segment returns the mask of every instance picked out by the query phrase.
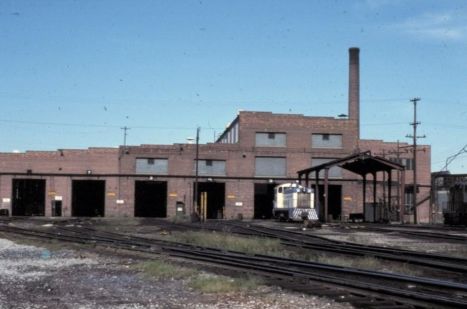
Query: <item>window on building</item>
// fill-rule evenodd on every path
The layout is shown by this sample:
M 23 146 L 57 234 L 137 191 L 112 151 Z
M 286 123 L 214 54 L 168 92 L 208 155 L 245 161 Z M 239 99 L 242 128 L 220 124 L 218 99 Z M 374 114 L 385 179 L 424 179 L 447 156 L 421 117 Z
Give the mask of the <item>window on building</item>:
M 286 158 L 282 157 L 255 157 L 255 176 L 261 176 L 282 177 L 286 177 Z
M 209 159 L 205 160 L 198 160 L 198 174 L 200 175 L 221 176 L 225 176 L 226 174 L 226 164 L 224 160 L 212 160 Z
M 312 148 L 323 148 L 338 149 L 342 148 L 342 134 L 312 134 L 312 138 L 311 145 L 312 143 Z
M 414 193 L 413 186 L 406 186 L 404 190 L 404 198 L 405 210 L 405 214 L 413 214 L 413 195 Z
M 258 147 L 285 147 L 286 145 L 286 134 L 284 133 L 263 133 L 257 132 L 255 138 L 255 145 Z
M 329 174 L 328 172 L 329 177 L 336 178 L 341 178 L 342 176 L 342 168 L 341 168 L 338 166 L 334 166 L 329 169 Z M 315 166 L 321 165 L 322 164 L 327 163 L 336 159 L 337 158 L 312 158 L 312 167 Z M 324 178 L 324 170 L 322 170 L 321 172 L 320 170 L 319 176 L 320 178 Z
M 440 190 L 439 192 L 438 190 L 436 195 L 437 203 L 435 204 L 439 205 L 438 211 L 446 212 L 448 209 L 449 193 L 451 193 L 447 190 Z
M 402 159 L 402 165 L 406 166 L 405 167 L 405 170 L 413 170 L 414 168 L 414 163 L 413 158 L 406 158 Z
M 400 164 L 404 166 L 405 170 L 413 170 L 414 166 L 413 158 L 389 158 L 390 161 Z
M 389 159 L 388 157 L 389 161 L 394 162 L 400 164 L 402 164 L 402 159 L 395 157 L 389 157 Z
M 136 161 L 136 173 L 139 174 L 159 174 L 164 175 L 168 173 L 168 159 L 164 158 L 137 158 Z
M 228 129 L 222 133 L 220 137 L 218 138 L 217 143 L 238 143 L 239 139 L 239 125 L 238 121 L 236 121 L 228 127 Z

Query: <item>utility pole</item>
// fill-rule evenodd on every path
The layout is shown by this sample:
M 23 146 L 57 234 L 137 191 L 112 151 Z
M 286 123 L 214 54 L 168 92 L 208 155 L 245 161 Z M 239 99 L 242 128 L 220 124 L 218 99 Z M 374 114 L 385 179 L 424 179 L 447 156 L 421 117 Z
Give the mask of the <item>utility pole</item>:
M 199 139 L 200 127 L 197 127 L 196 137 L 196 141 L 195 166 L 195 174 L 194 193 L 194 212 L 200 214 L 198 207 L 198 171 L 199 149 Z
M 406 148 L 408 147 L 406 146 L 400 146 L 399 140 L 397 140 L 397 144 L 395 152 L 394 150 L 389 151 L 388 154 L 396 154 L 396 162 L 399 164 L 404 165 L 401 160 L 400 155 L 408 152 Z M 399 210 L 401 210 L 401 206 L 403 205 L 405 210 L 405 207 L 404 200 L 401 200 L 401 173 L 398 169 L 397 172 L 397 177 L 398 181 L 397 188 L 397 198 Z M 399 219 L 402 223 L 403 221 L 404 211 L 400 211 L 399 214 Z M 413 146 L 408 146 L 411 147 Z
M 121 128 L 124 132 L 123 146 L 126 146 L 127 132 L 129 129 L 130 131 L 130 128 L 125 126 Z
M 417 126 L 421 124 L 420 122 L 417 122 L 417 102 L 420 101 L 420 98 L 414 98 L 409 101 L 413 102 L 414 108 L 414 122 L 409 124 L 413 126 L 413 135 L 408 135 L 405 137 L 413 139 L 413 196 L 414 218 L 414 224 L 418 224 L 417 211 L 417 138 L 425 138 L 425 135 L 421 136 L 417 136 Z

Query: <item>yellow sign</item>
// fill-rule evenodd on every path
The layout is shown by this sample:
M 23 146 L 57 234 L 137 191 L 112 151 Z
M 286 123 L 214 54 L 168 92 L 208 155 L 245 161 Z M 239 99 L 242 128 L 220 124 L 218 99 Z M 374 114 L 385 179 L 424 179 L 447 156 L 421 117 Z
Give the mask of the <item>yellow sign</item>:
M 344 199 L 344 201 L 352 201 L 352 197 L 350 196 L 346 196 L 342 199 Z
M 172 192 L 168 194 L 170 195 L 168 196 L 173 197 L 177 197 L 177 193 L 176 192 Z
M 109 192 L 108 191 L 107 196 L 116 196 L 116 193 L 114 192 Z
M 55 191 L 49 191 L 48 194 L 49 196 L 53 196 L 57 194 L 56 193 Z
M 230 199 L 235 199 L 235 195 L 227 195 L 227 198 Z

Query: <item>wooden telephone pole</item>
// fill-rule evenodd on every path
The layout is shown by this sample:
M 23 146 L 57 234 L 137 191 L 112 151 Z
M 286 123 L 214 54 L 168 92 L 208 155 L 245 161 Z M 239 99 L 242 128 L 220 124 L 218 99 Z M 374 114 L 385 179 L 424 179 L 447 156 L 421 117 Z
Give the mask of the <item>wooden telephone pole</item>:
M 413 135 L 407 135 L 406 138 L 412 138 L 413 140 L 413 196 L 414 218 L 414 224 L 418 224 L 417 209 L 417 153 L 417 139 L 426 137 L 425 135 L 421 136 L 417 136 L 417 126 L 421 124 L 420 122 L 417 122 L 417 102 L 420 101 L 420 98 L 414 98 L 409 101 L 413 102 L 414 108 L 414 121 L 409 124 L 413 126 Z

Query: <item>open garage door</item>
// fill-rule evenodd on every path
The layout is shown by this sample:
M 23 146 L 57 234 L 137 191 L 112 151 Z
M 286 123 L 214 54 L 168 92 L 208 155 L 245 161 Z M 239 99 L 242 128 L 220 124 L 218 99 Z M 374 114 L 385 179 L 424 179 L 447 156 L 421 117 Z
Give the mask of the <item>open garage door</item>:
M 277 184 L 262 184 L 264 183 L 258 184 L 258 183 L 254 185 L 254 219 L 272 219 L 273 208 L 274 192 L 274 188 Z
M 160 217 L 165 218 L 167 215 L 167 182 L 147 181 L 135 181 L 135 208 L 134 217 Z
M 105 180 L 73 180 L 72 185 L 72 216 L 81 217 L 103 217 L 105 214 Z
M 207 196 L 207 210 L 206 215 L 207 219 L 221 219 L 224 217 L 225 195 L 225 183 L 209 182 L 199 182 L 198 185 L 198 205 L 201 205 L 201 193 L 206 192 Z
M 13 189 L 12 212 L 12 216 L 45 216 L 45 193 L 46 181 L 42 179 L 13 179 L 12 187 Z
M 332 216 L 332 220 L 340 220 L 342 212 L 342 185 L 328 185 L 328 216 Z M 319 184 L 319 197 L 320 205 L 324 206 L 324 186 Z

